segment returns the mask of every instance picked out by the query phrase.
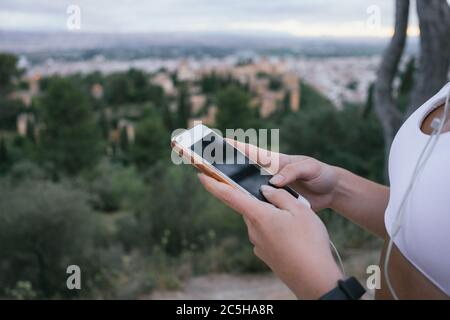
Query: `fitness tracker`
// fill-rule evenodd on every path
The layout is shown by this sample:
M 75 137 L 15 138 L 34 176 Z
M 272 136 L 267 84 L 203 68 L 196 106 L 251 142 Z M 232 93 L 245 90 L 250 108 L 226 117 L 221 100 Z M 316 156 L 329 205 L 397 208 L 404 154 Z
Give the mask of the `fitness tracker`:
M 355 277 L 351 277 L 344 280 L 338 280 L 337 287 L 333 289 L 318 299 L 320 300 L 357 300 L 361 298 L 366 291 L 364 288 Z

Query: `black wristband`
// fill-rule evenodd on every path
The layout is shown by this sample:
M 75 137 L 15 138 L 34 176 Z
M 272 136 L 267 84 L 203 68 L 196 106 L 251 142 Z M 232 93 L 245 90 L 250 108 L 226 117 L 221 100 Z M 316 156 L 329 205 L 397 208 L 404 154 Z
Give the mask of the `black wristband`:
M 362 296 L 366 291 L 364 288 L 355 277 L 351 277 L 345 280 L 338 280 L 337 287 L 333 289 L 318 299 L 320 300 L 357 300 L 362 297 Z

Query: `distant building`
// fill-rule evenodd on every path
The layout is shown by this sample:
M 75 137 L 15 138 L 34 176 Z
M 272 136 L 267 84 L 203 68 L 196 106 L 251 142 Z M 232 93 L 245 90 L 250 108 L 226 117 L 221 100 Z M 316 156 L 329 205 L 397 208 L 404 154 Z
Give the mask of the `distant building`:
M 20 113 L 17 117 L 16 122 L 17 132 L 19 135 L 24 137 L 27 136 L 29 128 L 30 125 L 35 123 L 35 118 L 33 114 L 25 113 Z
M 32 94 L 27 90 L 18 90 L 13 92 L 9 95 L 9 97 L 10 99 L 19 100 L 27 107 L 29 107 L 31 105 L 32 99 Z
M 301 93 L 300 88 L 299 86 L 297 89 L 289 91 L 289 102 L 291 111 L 295 112 L 299 110 L 300 106 L 300 96 L 301 98 L 300 91 Z
M 280 91 L 267 91 L 262 95 L 261 100 L 260 111 L 260 115 L 263 119 L 267 117 L 274 112 L 275 112 L 278 107 L 282 102 L 285 94 L 283 90 L 278 90 Z
M 204 76 L 213 73 L 226 77 L 230 76 L 249 88 L 253 96 L 250 103 L 251 107 L 259 107 L 261 117 L 267 117 L 277 110 L 280 106 L 284 104 L 294 112 L 299 109 L 300 101 L 300 80 L 298 74 L 288 67 L 288 64 L 283 60 L 271 60 L 266 57 L 256 61 L 249 61 L 249 63 L 241 63 L 234 65 L 226 66 L 225 64 L 214 67 L 204 68 L 199 72 L 198 77 Z M 198 112 L 205 103 L 205 99 L 199 90 L 194 90 L 197 86 L 191 85 L 190 90 L 193 113 Z M 188 75 L 187 70 L 193 71 L 185 63 L 180 64 L 178 72 L 185 72 L 186 78 L 195 79 L 193 75 Z M 281 84 L 275 88 L 273 85 L 275 80 Z M 208 116 L 212 117 L 215 115 L 211 114 Z
M 300 104 L 300 81 L 298 75 L 293 72 L 288 72 L 284 74 L 283 73 L 282 79 L 284 86 L 286 89 L 289 95 L 289 106 L 292 112 L 293 111 L 298 111 Z
M 207 115 L 202 119 L 205 124 L 208 125 L 213 125 L 215 122 L 216 117 L 218 109 L 217 106 L 213 105 L 209 107 L 207 111 Z
M 184 61 L 181 62 L 177 69 L 177 80 L 180 81 L 195 81 L 197 78 L 197 76 L 193 69 L 189 66 L 188 62 L 184 60 Z
M 135 129 L 134 125 L 130 124 L 132 125 L 127 125 L 126 130 L 128 141 L 132 143 L 135 141 Z
M 118 137 L 114 137 L 117 139 L 120 139 L 120 132 L 123 130 L 125 130 L 128 142 L 133 143 L 135 140 L 135 128 L 133 124 L 133 123 L 128 120 L 124 119 L 120 119 L 118 123 Z
M 25 55 L 20 55 L 17 63 L 17 67 L 20 69 L 25 69 L 29 67 L 30 65 L 28 60 Z
M 174 95 L 176 90 L 171 77 L 168 73 L 164 72 L 160 72 L 153 76 L 150 81 L 152 84 L 160 86 L 163 90 L 166 95 Z
M 14 99 L 20 100 L 26 107 L 30 106 L 32 102 L 32 98 L 38 95 L 39 93 L 39 82 L 41 78 L 39 74 L 38 73 L 34 74 L 35 75 L 25 77 L 23 80 L 28 84 L 28 88 L 23 90 L 17 90 L 13 92 L 9 95 L 9 98 Z
M 109 133 L 109 141 L 117 145 L 120 143 L 120 130 L 118 129 L 112 129 Z
M 91 86 L 91 95 L 96 99 L 100 99 L 102 98 L 104 94 L 104 90 L 102 85 L 97 83 L 96 83 Z
M 29 77 L 27 77 L 27 79 L 29 86 L 29 91 L 33 97 L 39 93 L 39 83 L 41 79 L 41 75 L 39 73 L 35 73 L 35 74 Z
M 195 94 L 197 95 L 192 95 L 190 98 L 191 110 L 192 114 L 195 114 L 199 112 L 206 104 L 207 99 L 205 95 L 201 94 Z
M 212 105 L 208 107 L 207 113 L 205 116 L 198 118 L 193 118 L 189 119 L 188 127 L 191 128 L 197 123 L 200 122 L 208 126 L 213 126 L 215 123 L 216 115 L 218 110 L 217 106 L 213 105 Z

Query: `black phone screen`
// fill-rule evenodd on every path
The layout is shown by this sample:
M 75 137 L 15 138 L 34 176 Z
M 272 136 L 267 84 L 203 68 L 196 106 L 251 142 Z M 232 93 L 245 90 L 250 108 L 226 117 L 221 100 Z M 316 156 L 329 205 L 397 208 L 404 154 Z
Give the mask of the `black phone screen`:
M 242 153 L 228 143 L 221 137 L 214 133 L 210 133 L 191 146 L 191 150 L 196 153 L 240 186 L 258 199 L 263 201 L 267 201 L 260 191 L 261 185 L 271 185 L 269 182 L 272 176 L 260 166 L 252 161 Z M 295 191 L 288 187 L 283 188 L 296 197 L 299 196 Z

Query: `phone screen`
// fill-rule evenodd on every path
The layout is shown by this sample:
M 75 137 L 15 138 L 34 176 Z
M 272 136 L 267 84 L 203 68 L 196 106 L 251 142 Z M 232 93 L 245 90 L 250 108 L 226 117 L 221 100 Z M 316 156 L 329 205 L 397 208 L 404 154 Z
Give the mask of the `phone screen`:
M 197 153 L 211 164 L 218 170 L 227 176 L 233 181 L 258 199 L 263 201 L 267 201 L 260 191 L 261 185 L 271 185 L 269 182 L 272 176 L 266 171 L 224 140 L 223 138 L 214 133 L 210 133 L 201 140 L 191 146 L 191 150 Z M 296 198 L 298 195 L 295 191 L 288 187 L 283 187 Z M 215 154 L 219 150 L 223 154 Z

